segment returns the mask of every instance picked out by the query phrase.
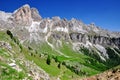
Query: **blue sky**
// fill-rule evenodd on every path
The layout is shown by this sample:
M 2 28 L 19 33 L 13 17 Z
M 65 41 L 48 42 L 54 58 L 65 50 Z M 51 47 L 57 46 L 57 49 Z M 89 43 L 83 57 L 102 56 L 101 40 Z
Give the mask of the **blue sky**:
M 89 24 L 93 22 L 98 26 L 103 27 L 101 28 L 107 29 L 113 31 L 120 31 L 120 0 L 0 0 L 0 10 L 2 10 L 8 12 L 12 12 L 18 8 L 25 4 L 29 4 L 32 7 L 34 7 L 38 9 L 40 14 L 43 18 L 47 17 L 60 16 L 62 18 L 67 18 L 69 21 L 71 18 L 75 18 L 82 21 L 87 24 Z

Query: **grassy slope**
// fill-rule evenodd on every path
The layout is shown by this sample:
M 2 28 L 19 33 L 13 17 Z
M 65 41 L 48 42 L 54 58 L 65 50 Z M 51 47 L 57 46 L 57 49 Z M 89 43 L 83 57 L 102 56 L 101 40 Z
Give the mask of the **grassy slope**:
M 26 50 L 28 49 L 24 49 L 24 51 L 23 51 L 27 59 L 28 59 L 35 62 L 35 63 L 48 73 L 51 77 L 52 79 L 53 77 L 56 78 L 59 76 L 61 76 L 62 79 L 64 80 L 68 80 L 72 77 L 71 76 L 77 77 L 75 78 L 79 78 L 79 76 L 72 72 L 64 66 L 62 66 L 62 64 L 60 69 L 56 66 L 58 66 L 58 62 L 57 64 L 52 58 L 51 62 L 51 65 L 46 64 L 47 55 L 43 56 L 44 57 L 39 57 L 39 54 L 36 54 L 32 56 L 30 56 L 28 51 Z M 62 76 L 60 75 L 63 74 L 64 71 L 64 75 Z
M 58 63 L 55 63 L 53 59 L 51 65 L 47 65 L 46 62 L 46 57 L 44 56 L 43 58 L 39 57 L 39 54 L 35 55 L 37 56 L 32 56 L 28 55 L 30 54 L 30 50 L 29 52 L 28 49 L 24 48 L 23 52 L 22 52 L 26 57 L 27 59 L 33 61 L 39 66 L 45 70 L 46 72 L 50 74 L 50 76 L 56 76 L 56 77 L 60 75 L 62 71 L 63 73 L 65 69 L 66 73 L 63 77 L 60 77 L 66 80 L 67 79 L 69 80 L 69 77 L 73 75 L 73 76 L 78 77 L 80 77 L 75 74 L 75 73 L 72 72 L 64 66 L 60 67 L 62 68 L 60 69 L 57 67 Z M 4 32 L 0 32 L 0 41 L 4 41 L 10 43 L 12 45 L 13 49 L 14 53 L 15 51 L 14 58 L 17 58 L 18 57 L 20 52 L 19 47 L 17 44 L 15 44 L 13 40 L 11 40 L 9 36 Z M 9 69 L 7 70 L 13 71 L 13 74 L 11 71 L 10 75 L 9 72 L 7 75 L 0 71 L 2 73 L 0 77 L 2 78 L 0 79 L 6 79 L 13 80 L 18 79 L 20 78 L 12 77 L 11 76 L 15 75 L 19 75 L 22 73 L 19 73 L 15 70 L 10 67 L 9 65 L 4 62 L 0 62 L 1 63 L 0 66 L 4 66 L 5 67 Z M 56 54 L 56 52 L 52 50 L 48 45 L 47 47 L 47 44 L 43 44 L 46 45 L 41 48 L 43 49 L 39 51 L 41 52 L 39 53 L 45 53 L 45 51 L 50 52 L 48 53 Z M 5 56 L 4 59 L 7 60 L 7 59 L 12 56 L 7 55 L 9 56 L 6 55 L 9 53 L 5 54 L 2 53 L 8 50 L 0 50 L 0 56 Z M 23 65 L 22 67 L 24 68 Z
M 6 48 L 0 47 L 0 58 L 1 56 L 2 60 L 0 60 L 0 79 L 3 80 L 19 80 L 23 79 L 27 76 L 25 72 L 23 71 L 19 72 L 8 65 L 10 62 L 11 64 L 11 59 L 14 59 L 16 55 L 18 58 L 17 54 L 21 52 L 20 51 L 19 46 L 15 43 L 14 42 L 6 33 L 7 32 L 0 31 L 0 41 L 3 41 L 9 43 L 12 47 L 12 51 L 7 50 Z
M 40 56 L 38 55 L 42 53 L 43 54 L 50 55 L 54 56 L 53 55 L 57 57 L 59 62 L 68 61 L 70 61 L 74 63 L 74 62 L 78 62 L 82 65 L 83 65 L 85 66 L 80 69 L 82 70 L 89 73 L 89 75 L 97 74 L 98 73 L 104 70 L 100 70 L 100 68 L 106 68 L 106 66 L 105 66 L 101 63 L 98 62 L 93 64 L 93 63 L 86 65 L 87 58 L 88 59 L 93 59 L 89 57 L 79 53 L 74 52 L 71 48 L 72 47 L 68 47 L 69 45 L 68 46 L 65 44 L 64 43 L 63 47 L 61 47 L 60 51 L 66 55 L 70 57 L 68 58 L 60 55 L 52 49 L 51 48 L 50 46 L 45 43 L 43 44 L 45 45 L 40 46 L 40 48 L 38 52 L 39 54 L 36 55 L 38 56 L 33 57 L 35 56 L 30 56 L 26 55 L 29 60 L 32 60 L 42 68 L 48 73 L 52 76 L 58 76 L 62 71 L 63 69 L 64 71 L 66 67 L 63 65 L 62 64 L 62 68 L 61 70 L 59 69 L 57 67 L 58 63 L 56 63 L 53 59 L 51 65 L 47 65 L 46 63 L 46 59 L 45 55 L 43 58 L 37 57 Z M 63 76 L 70 73 L 74 73 L 70 71 L 70 72 L 67 73 L 63 75 Z M 94 66 L 95 65 L 97 66 Z
M 67 57 L 69 58 L 60 55 L 50 47 L 47 43 L 44 43 L 36 49 L 37 51 L 37 53 L 34 52 L 36 51 L 31 51 L 24 47 L 23 51 L 22 52 L 24 56 L 25 54 L 26 59 L 27 59 L 34 62 L 49 74 L 53 79 L 59 77 L 63 80 L 67 80 L 79 78 L 81 77 L 79 76 L 72 71 L 64 65 L 61 64 L 61 68 L 59 70 L 58 66 L 59 62 L 64 62 L 68 61 L 71 62 L 71 66 L 72 65 L 77 62 L 77 65 L 82 65 L 81 70 L 82 71 L 90 74 L 89 75 L 89 76 L 92 75 L 99 73 L 105 70 L 106 70 L 106 66 L 92 58 L 83 54 L 74 52 L 71 47 L 72 46 L 65 43 L 63 43 L 63 45 L 60 49 L 61 52 L 70 57 Z M 13 49 L 14 52 L 15 50 L 15 53 L 20 53 L 19 46 L 12 41 L 14 40 L 11 40 L 9 36 L 4 32 L 0 32 L 0 41 L 4 41 L 8 42 L 12 45 Z M 47 65 L 46 63 L 47 55 L 53 56 L 58 58 L 58 62 L 56 63 L 52 57 L 51 64 L 52 65 Z M 32 53 L 35 55 L 30 55 Z M 15 57 L 18 57 L 16 54 Z M 40 56 L 43 55 L 42 57 Z M 18 72 L 17 74 L 19 74 Z
M 0 60 L 0 79 L 5 80 L 17 80 L 15 79 L 19 80 L 23 79 L 26 75 L 25 74 L 23 71 L 19 72 L 16 70 L 12 68 L 8 65 L 8 60 L 11 59 L 11 55 L 9 55 L 9 51 L 8 53 L 5 49 L 1 49 L 0 47 L 0 58 L 1 56 L 3 60 Z

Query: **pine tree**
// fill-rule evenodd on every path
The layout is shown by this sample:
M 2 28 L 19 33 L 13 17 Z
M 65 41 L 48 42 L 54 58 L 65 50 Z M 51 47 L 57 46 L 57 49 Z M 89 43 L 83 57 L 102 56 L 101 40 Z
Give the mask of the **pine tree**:
M 61 66 L 61 63 L 59 62 L 58 67 L 60 70 Z
M 51 60 L 50 55 L 48 55 L 46 62 L 49 66 L 51 62 Z

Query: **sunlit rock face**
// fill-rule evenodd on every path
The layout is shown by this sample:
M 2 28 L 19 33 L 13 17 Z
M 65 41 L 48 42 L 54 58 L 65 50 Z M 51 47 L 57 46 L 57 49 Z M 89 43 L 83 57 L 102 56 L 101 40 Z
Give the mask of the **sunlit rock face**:
M 31 14 L 33 21 L 40 21 L 42 18 L 39 14 L 38 10 L 35 8 L 31 8 Z
M 30 6 L 29 5 L 25 5 L 23 6 L 14 12 L 13 17 L 15 19 L 13 19 L 15 23 L 22 25 L 31 25 L 32 19 Z
M 40 21 L 42 19 L 40 15 L 39 14 L 38 10 L 35 8 L 30 8 L 30 6 L 26 4 L 27 5 L 24 5 L 20 8 L 15 11 L 14 11 L 13 15 L 13 19 L 16 24 L 25 25 L 26 26 L 30 26 L 32 23 L 32 21 Z

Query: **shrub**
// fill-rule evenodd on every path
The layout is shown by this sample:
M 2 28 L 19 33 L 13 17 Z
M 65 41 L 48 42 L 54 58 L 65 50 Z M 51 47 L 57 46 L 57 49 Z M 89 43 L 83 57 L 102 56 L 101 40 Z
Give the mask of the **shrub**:
M 54 57 L 55 62 L 58 62 L 58 57 L 56 57 L 58 56 Z
M 11 37 L 9 38 L 13 39 L 13 33 L 12 35 L 11 31 L 7 30 L 6 33 Z
M 49 66 L 51 62 L 51 58 L 49 54 L 46 61 L 46 62 Z
M 58 67 L 60 70 L 61 66 L 61 63 L 59 62 Z
M 28 48 L 29 50 L 33 50 L 29 45 Z

